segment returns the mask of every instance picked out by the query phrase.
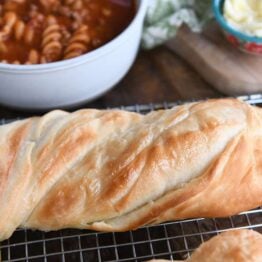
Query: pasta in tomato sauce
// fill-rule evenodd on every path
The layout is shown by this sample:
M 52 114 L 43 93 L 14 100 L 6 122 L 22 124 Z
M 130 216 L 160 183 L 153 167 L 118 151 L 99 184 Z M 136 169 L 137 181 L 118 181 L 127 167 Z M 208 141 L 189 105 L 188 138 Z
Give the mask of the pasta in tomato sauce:
M 48 63 L 73 58 L 82 55 L 103 45 L 118 35 L 129 25 L 135 14 L 136 9 L 135 0 L 0 0 L 0 63 L 23 64 L 35 64 Z

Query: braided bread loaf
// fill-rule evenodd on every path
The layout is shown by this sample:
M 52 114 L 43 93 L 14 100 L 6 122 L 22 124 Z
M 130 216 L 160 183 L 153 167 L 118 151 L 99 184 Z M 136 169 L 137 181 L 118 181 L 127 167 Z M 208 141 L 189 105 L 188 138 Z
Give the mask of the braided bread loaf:
M 225 99 L 188 104 L 171 109 L 151 113 L 147 115 L 115 110 L 109 111 L 83 110 L 72 113 L 54 111 L 42 117 L 19 121 L 0 127 L 0 240 L 8 238 L 17 227 L 33 228 L 47 231 L 65 228 L 78 228 L 108 231 L 123 231 L 137 228 L 143 225 L 178 219 L 193 217 L 216 217 L 232 215 L 262 205 L 262 111 L 237 100 Z

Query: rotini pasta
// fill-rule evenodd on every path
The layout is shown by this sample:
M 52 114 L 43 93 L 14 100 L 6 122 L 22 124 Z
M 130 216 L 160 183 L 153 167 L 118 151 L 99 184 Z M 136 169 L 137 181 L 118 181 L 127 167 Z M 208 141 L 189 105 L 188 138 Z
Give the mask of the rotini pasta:
M 29 64 L 36 64 L 40 62 L 40 54 L 35 49 L 31 49 L 33 50 L 30 50 L 28 55 L 28 59 L 26 63 Z
M 62 45 L 61 40 L 62 36 L 61 31 L 61 27 L 54 21 L 55 22 L 50 22 L 45 29 L 43 33 L 42 40 L 42 54 L 41 61 L 45 62 L 49 62 L 56 61 L 60 59 L 62 54 Z
M 53 62 L 76 57 L 86 53 L 104 44 L 109 41 L 122 31 L 131 21 L 135 13 L 135 0 L 119 0 L 117 1 L 107 0 L 6 0 L 0 0 L 0 63 L 23 64 L 36 64 Z
M 88 32 L 88 28 L 86 25 L 82 25 L 73 35 L 69 42 L 68 46 L 66 47 L 64 55 L 64 59 L 67 59 L 79 56 L 85 53 L 88 49 L 88 45 L 90 42 L 90 37 Z
M 35 32 L 34 28 L 28 24 L 26 24 L 21 20 L 17 20 L 15 24 L 14 25 L 14 29 L 13 27 L 14 32 L 14 36 L 15 40 L 23 40 L 26 44 L 30 44 L 31 45 L 33 43 Z
M 14 38 L 16 41 L 22 40 L 27 44 L 32 44 L 34 36 L 34 29 L 29 23 L 27 24 L 21 20 L 18 19 L 17 15 L 13 12 L 9 12 L 5 14 L 3 19 L 5 24 L 1 32 L 4 38 L 10 37 L 12 34 Z
M 17 15 L 13 12 L 8 12 L 4 14 L 3 20 L 4 26 L 2 30 L 2 35 L 6 37 L 8 37 L 8 35 L 10 35 L 17 20 Z

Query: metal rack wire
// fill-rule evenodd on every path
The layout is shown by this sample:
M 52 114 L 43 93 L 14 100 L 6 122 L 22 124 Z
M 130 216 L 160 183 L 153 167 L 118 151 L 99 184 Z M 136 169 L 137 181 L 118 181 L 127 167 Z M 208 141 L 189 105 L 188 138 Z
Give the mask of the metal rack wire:
M 47 233 L 22 229 L 18 229 L 11 238 L 1 243 L 0 249 L 2 261 L 42 261 L 46 262 L 53 261 L 100 261 L 145 261 L 154 258 L 164 258 L 174 260 L 181 260 L 187 258 L 193 250 L 203 242 L 220 232 L 233 229 L 248 228 L 256 230 L 262 234 L 262 208 L 258 208 L 235 216 L 225 218 L 203 219 L 191 219 L 166 223 L 159 225 L 151 226 L 147 226 L 134 231 L 122 233 L 106 233 L 83 230 L 74 230 L 70 229 Z M 125 107 L 121 107 L 121 109 L 143 113 L 159 109 L 172 107 L 183 102 L 177 102 L 175 103 L 168 103 L 144 105 L 137 105 Z M 262 106 L 262 95 L 254 95 L 240 97 L 238 98 L 254 105 Z M 1 123 L 6 123 L 6 120 L 2 120 Z

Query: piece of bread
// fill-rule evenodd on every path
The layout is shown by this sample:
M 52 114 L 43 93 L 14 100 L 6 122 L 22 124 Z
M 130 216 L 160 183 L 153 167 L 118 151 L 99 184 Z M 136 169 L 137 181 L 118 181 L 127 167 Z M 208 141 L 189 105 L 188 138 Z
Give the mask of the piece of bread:
M 223 233 L 213 238 L 200 246 L 193 254 L 191 258 L 186 261 L 188 262 L 245 262 L 262 262 L 262 235 L 257 232 L 250 230 L 236 230 Z
M 220 217 L 232 215 L 262 205 L 262 110 L 233 99 L 223 99 L 189 104 L 151 113 L 147 115 L 115 110 L 109 111 L 83 110 L 72 113 L 54 111 L 42 117 L 19 121 L 0 127 L 0 240 L 6 239 L 19 227 L 32 228 L 46 231 L 67 228 L 77 228 L 107 231 L 122 231 L 134 229 L 147 224 L 158 223 L 169 220 L 198 217 Z
M 204 243 L 198 248 L 193 252 L 192 256 L 184 262 L 262 262 L 262 235 L 257 232 L 250 230 L 243 230 L 236 230 L 225 232 L 215 237 Z M 163 262 L 168 260 L 152 260 L 149 262 Z

